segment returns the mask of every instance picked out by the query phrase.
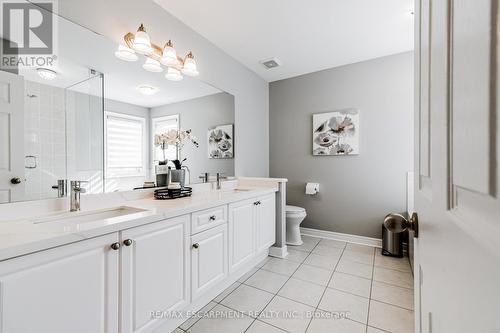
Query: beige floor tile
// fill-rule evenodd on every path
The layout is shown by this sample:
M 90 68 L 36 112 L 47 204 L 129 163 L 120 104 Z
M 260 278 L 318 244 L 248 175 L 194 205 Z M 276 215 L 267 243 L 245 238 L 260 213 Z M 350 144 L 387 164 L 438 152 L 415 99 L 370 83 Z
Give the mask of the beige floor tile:
M 298 263 L 287 260 L 275 258 L 271 258 L 262 268 L 262 269 L 289 276 L 293 274 L 296 269 L 300 266 L 300 263 Z
M 243 333 L 252 323 L 254 319 L 248 316 L 236 312 L 219 304 L 209 312 L 209 317 L 200 319 L 189 329 L 189 333 L 205 333 L 209 332 L 226 333 Z
M 385 331 L 375 328 L 368 326 L 367 331 L 367 333 L 387 333 L 387 331 Z
M 347 243 L 346 248 L 346 250 L 348 250 L 366 253 L 371 254 L 375 252 L 375 248 L 370 246 L 368 246 L 352 243 Z
M 289 332 L 294 333 L 304 333 L 311 319 L 312 313 L 314 312 L 314 308 L 279 296 L 276 296 L 261 314 L 262 315 L 258 319 Z
M 398 270 L 411 273 L 411 268 L 407 257 L 400 258 L 388 257 L 389 256 L 376 255 L 375 258 L 375 266 L 377 266 L 389 269 Z
M 346 245 L 346 243 L 347 242 L 343 241 L 328 239 L 321 239 L 319 243 L 319 245 L 324 246 L 334 247 L 337 248 L 344 249 Z
M 336 268 L 336 271 L 353 275 L 369 279 L 371 279 L 372 276 L 373 266 L 346 260 L 342 259 L 341 259 L 338 264 Z
M 312 253 L 326 256 L 340 257 L 343 251 L 343 249 L 327 246 L 326 246 L 319 244 L 313 249 Z
M 307 333 L 323 333 L 327 332 L 350 333 L 365 333 L 366 329 L 366 325 L 347 319 L 342 319 L 334 318 L 326 312 L 321 311 L 317 311 L 315 316 L 312 320 L 307 330 Z
M 295 278 L 326 286 L 328 283 L 333 271 L 313 266 L 302 264 L 293 275 L 294 279 Z
M 271 257 L 269 256 L 267 257 L 261 261 L 255 266 L 258 268 L 260 268 L 266 264 L 267 262 Z
M 260 269 L 257 267 L 255 267 L 238 279 L 238 282 L 243 283 L 245 281 Z
M 335 267 L 340 257 L 340 255 L 336 256 L 325 256 L 316 254 L 313 252 L 304 260 L 304 264 L 305 264 L 322 268 L 330 270 L 334 270 Z
M 413 289 L 413 277 L 411 273 L 403 272 L 400 271 L 387 269 L 380 267 L 374 266 L 373 280 L 401 287 Z
M 265 307 L 274 296 L 274 295 L 265 291 L 242 284 L 220 303 L 229 308 L 236 310 L 243 312 L 243 313 L 252 317 L 257 317 L 258 315 Z
M 184 330 L 187 330 L 192 326 L 209 311 L 217 305 L 217 303 L 213 302 L 211 302 L 208 304 L 199 311 L 193 316 L 188 319 L 182 324 L 179 327 Z
M 280 288 L 285 284 L 289 277 L 289 276 L 284 275 L 261 269 L 257 272 L 251 277 L 245 281 L 245 284 L 276 294 Z
M 301 263 L 305 260 L 308 255 L 308 253 L 304 251 L 302 251 L 291 249 L 288 246 L 288 256 L 284 259 L 296 262 Z
M 394 333 L 414 333 L 414 313 L 415 312 L 391 305 L 371 300 L 370 306 L 369 321 L 368 325 L 374 327 Z
M 370 292 L 372 280 L 363 278 L 348 274 L 338 272 L 334 272 L 333 276 L 329 284 L 329 287 L 350 293 L 360 296 L 368 298 L 370 297 Z
M 367 322 L 369 299 L 333 289 L 327 288 L 323 297 L 318 307 L 319 309 L 330 312 L 343 312 L 347 313 L 348 318 L 366 324 Z
M 365 264 L 369 265 L 373 265 L 374 259 L 374 254 L 372 253 L 368 253 L 350 250 L 345 250 L 342 255 L 342 259 Z
M 317 306 L 326 287 L 316 284 L 295 278 L 291 278 L 279 292 L 278 295 L 309 305 L 315 307 Z
M 283 333 L 287 331 L 285 331 L 258 320 L 256 320 L 249 328 L 245 333 Z
M 235 282 L 227 288 L 215 298 L 214 299 L 213 301 L 218 303 L 221 301 L 233 291 L 242 283 L 236 282 Z
M 372 299 L 383 302 L 402 307 L 410 310 L 414 310 L 414 293 L 413 289 L 403 288 L 376 281 L 373 281 L 371 297 Z

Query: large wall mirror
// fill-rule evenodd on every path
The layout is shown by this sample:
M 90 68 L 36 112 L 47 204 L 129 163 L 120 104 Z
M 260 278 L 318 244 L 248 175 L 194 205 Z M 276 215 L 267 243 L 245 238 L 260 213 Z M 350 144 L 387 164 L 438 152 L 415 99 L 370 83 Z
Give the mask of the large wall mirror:
M 205 173 L 222 173 L 226 176 L 234 176 L 234 121 L 234 97 L 198 79 L 185 76 L 180 82 L 165 79 L 165 72 L 151 72 L 142 68 L 147 58 L 139 54 L 139 61 L 129 62 L 116 58 L 117 43 L 64 19 L 54 15 L 57 25 L 57 60 L 53 66 L 22 66 L 0 68 L 0 203 L 53 198 L 63 195 L 60 181 L 80 180 L 87 193 L 123 191 L 152 186 L 163 185 L 157 174 L 163 174 L 165 168 L 176 168 L 175 160 L 182 161 L 186 184 L 203 181 L 200 176 Z M 175 146 L 171 136 L 176 132 L 186 139 L 179 145 Z

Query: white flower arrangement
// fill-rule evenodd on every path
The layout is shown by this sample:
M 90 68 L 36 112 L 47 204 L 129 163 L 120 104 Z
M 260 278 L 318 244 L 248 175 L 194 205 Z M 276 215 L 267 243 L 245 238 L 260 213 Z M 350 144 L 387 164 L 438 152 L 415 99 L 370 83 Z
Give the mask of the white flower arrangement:
M 165 150 L 170 146 L 175 146 L 178 152 L 184 146 L 186 142 L 190 142 L 196 147 L 200 146 L 196 137 L 192 134 L 191 129 L 186 130 L 178 129 L 180 130 L 172 129 L 167 132 L 160 134 L 156 134 L 154 138 L 154 143 L 156 147 L 160 147 L 163 151 L 163 156 L 165 161 Z

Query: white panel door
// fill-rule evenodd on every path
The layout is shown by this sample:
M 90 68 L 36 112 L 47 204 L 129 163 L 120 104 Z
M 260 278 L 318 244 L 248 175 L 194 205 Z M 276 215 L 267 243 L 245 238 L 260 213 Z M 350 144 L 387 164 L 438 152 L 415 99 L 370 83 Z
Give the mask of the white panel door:
M 192 300 L 196 299 L 218 283 L 225 279 L 227 275 L 228 267 L 227 228 L 227 224 L 225 224 L 195 235 L 191 237 L 191 270 L 192 286 L 191 290 L 192 296 Z
M 91 332 L 102 333 L 118 333 L 118 323 L 119 251 L 110 249 L 110 245 L 118 241 L 118 233 L 104 236 L 0 262 L 0 288 L 1 292 L 0 331 L 7 333 L 49 332 L 54 333 L 87 333 Z
M 228 227 L 229 233 L 229 272 L 235 271 L 240 267 L 252 259 L 255 252 L 255 238 L 256 230 L 255 221 L 257 204 L 256 200 L 246 200 L 229 205 L 229 223 Z
M 256 221 L 257 221 L 257 251 L 262 251 L 267 249 L 275 243 L 276 231 L 276 225 L 275 202 L 275 194 L 271 194 L 264 197 L 259 198 L 257 208 L 258 213 Z
M 0 71 L 0 203 L 12 202 L 23 200 L 24 196 L 24 134 L 24 81 L 23 77 L 9 72 Z M 22 182 L 16 184 L 10 180 L 17 178 Z
M 416 90 L 415 208 L 419 216 L 420 232 L 415 241 L 416 332 L 451 332 L 455 333 L 484 332 L 500 332 L 500 318 L 497 313 L 500 308 L 500 253 L 499 246 L 500 224 L 500 138 L 498 132 L 500 127 L 499 100 L 499 6 L 497 0 L 457 0 L 443 1 L 417 0 L 416 5 Z
M 121 305 L 122 333 L 141 332 L 149 332 L 165 319 L 160 316 L 152 316 L 151 313 L 157 311 L 177 311 L 189 303 L 189 226 L 189 216 L 183 216 L 126 230 L 121 232 L 121 250 L 122 254 L 121 263 L 121 276 L 122 280 L 121 293 Z

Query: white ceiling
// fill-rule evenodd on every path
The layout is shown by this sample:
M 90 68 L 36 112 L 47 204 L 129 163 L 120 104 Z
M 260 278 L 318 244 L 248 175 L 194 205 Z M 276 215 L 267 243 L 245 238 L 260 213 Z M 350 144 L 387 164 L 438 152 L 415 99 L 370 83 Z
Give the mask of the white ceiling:
M 145 56 L 139 56 L 139 60 L 135 62 L 122 61 L 113 55 L 119 44 L 58 16 L 53 16 L 57 23 L 57 46 L 55 52 L 58 57 L 56 65 L 48 68 L 55 70 L 58 74 L 57 79 L 49 81 L 42 79 L 38 76 L 34 67 L 20 67 L 20 73 L 25 79 L 63 88 L 71 86 L 89 77 L 89 69 L 94 69 L 104 74 L 104 94 L 106 98 L 145 107 L 153 107 L 215 94 L 222 91 L 195 78 L 185 77 L 181 82 L 173 82 L 165 79 L 164 73 L 153 73 L 145 71 L 142 66 L 145 60 Z M 152 96 L 142 95 L 136 88 L 143 84 L 149 85 L 159 88 L 159 92 Z M 100 90 L 90 91 L 86 85 L 76 85 L 71 89 L 86 93 L 97 94 Z
M 273 81 L 347 64 L 411 50 L 413 49 L 413 17 L 410 13 L 413 0 L 253 0 L 249 1 L 221 0 L 200 1 L 194 0 L 153 0 L 165 9 L 230 55 L 268 81 Z M 282 63 L 281 67 L 267 70 L 258 61 L 276 56 Z

